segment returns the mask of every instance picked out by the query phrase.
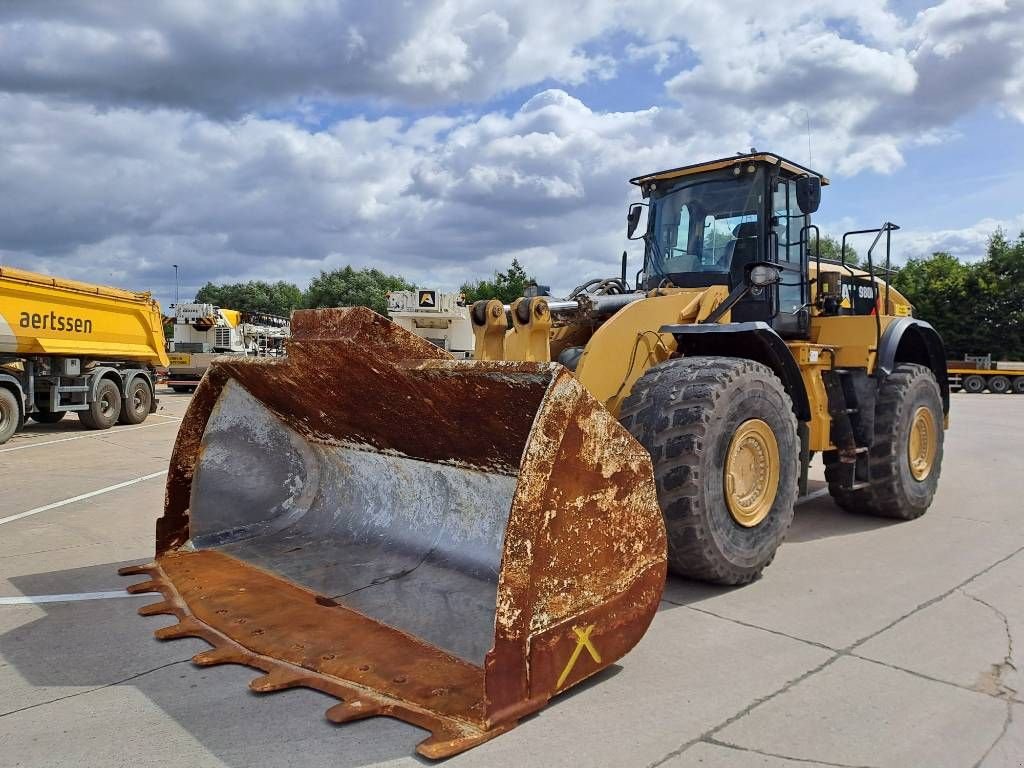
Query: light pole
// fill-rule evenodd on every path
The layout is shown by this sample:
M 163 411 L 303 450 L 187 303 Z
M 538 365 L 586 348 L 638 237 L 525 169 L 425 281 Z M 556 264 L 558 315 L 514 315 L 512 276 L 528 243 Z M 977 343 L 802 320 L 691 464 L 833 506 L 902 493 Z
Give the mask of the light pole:
M 175 276 L 175 306 L 179 301 L 179 288 L 178 275 L 179 269 L 177 263 L 173 265 Z

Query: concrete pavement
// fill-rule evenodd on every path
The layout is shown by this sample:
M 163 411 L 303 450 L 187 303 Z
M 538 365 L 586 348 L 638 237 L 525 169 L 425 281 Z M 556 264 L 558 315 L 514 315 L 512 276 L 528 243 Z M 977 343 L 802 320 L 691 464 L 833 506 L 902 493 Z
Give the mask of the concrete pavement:
M 1024 462 L 1017 433 L 1024 424 L 1024 396 L 955 395 L 940 492 L 931 510 L 918 521 L 900 524 L 842 513 L 825 495 L 800 504 L 790 537 L 760 582 L 730 590 L 670 578 L 661 611 L 640 646 L 597 680 L 565 696 L 513 731 L 447 762 L 453 766 L 844 766 L 1024 766 L 1024 587 Z M 154 641 L 152 629 L 174 622 L 170 617 L 140 618 L 134 611 L 153 597 L 121 597 L 117 566 L 148 559 L 163 497 L 163 477 L 155 477 L 0 524 L 0 766 L 320 766 L 419 765 L 411 750 L 424 734 L 410 725 L 380 718 L 333 727 L 322 716 L 333 700 L 308 690 L 257 696 L 245 687 L 256 672 L 234 665 L 200 669 L 188 660 L 206 645 L 199 640 Z M 186 395 L 162 393 L 162 411 L 139 428 L 120 427 L 101 433 L 80 431 L 74 417 L 56 426 L 35 426 L 0 448 L 0 520 L 165 470 Z M 53 602 L 10 604 L 3 599 L 63 594 Z M 119 595 L 86 601 L 66 597 L 92 592 Z M 821 469 L 816 467 L 811 490 L 821 489 Z

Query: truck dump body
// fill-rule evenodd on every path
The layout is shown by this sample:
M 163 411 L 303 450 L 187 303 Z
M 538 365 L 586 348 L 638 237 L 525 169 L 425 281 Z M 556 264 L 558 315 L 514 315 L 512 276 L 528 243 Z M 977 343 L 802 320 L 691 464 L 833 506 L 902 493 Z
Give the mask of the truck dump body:
M 154 366 L 167 366 L 160 306 L 148 292 L 134 292 L 53 277 L 0 265 L 0 353 L 21 356 L 73 356 L 87 359 L 131 361 Z

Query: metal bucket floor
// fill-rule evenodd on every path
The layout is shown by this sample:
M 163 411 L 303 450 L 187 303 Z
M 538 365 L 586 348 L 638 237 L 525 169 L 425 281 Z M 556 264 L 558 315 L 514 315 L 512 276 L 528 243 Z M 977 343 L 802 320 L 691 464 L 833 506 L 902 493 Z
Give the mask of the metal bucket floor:
M 445 757 L 490 739 L 516 724 L 512 722 L 488 729 L 484 724 L 484 671 L 345 607 L 323 606 L 315 595 L 216 551 L 165 554 L 154 564 L 121 569 L 122 575 L 147 574 L 151 579 L 127 588 L 133 593 L 160 591 L 164 600 L 140 609 L 141 615 L 174 614 L 180 623 L 156 631 L 159 640 L 198 636 L 214 647 L 195 656 L 192 661 L 203 666 L 226 663 L 245 664 L 267 673 L 249 683 L 254 692 L 265 693 L 300 686 L 316 689 L 344 700 L 327 711 L 328 720 L 339 723 L 379 715 L 396 717 L 431 731 L 432 736 L 418 746 L 419 753 L 432 758 Z
M 197 549 L 219 551 L 278 575 L 480 666 L 493 643 L 497 584 L 504 536 L 516 480 L 513 476 L 372 451 L 363 447 L 310 440 L 299 435 L 237 383 L 226 384 L 204 432 L 191 495 L 192 542 Z

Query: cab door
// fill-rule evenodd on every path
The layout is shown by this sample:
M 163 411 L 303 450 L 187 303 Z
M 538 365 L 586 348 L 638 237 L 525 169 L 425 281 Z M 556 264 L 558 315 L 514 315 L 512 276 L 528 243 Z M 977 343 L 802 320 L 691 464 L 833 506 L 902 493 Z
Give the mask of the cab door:
M 774 315 L 770 323 L 780 335 L 786 338 L 806 338 L 809 333 L 809 317 L 804 305 L 808 302 L 805 257 L 802 240 L 803 228 L 807 222 L 807 217 L 801 212 L 796 200 L 796 184 L 793 180 L 777 179 L 773 182 L 768 258 L 780 267 L 782 279 L 774 288 Z

